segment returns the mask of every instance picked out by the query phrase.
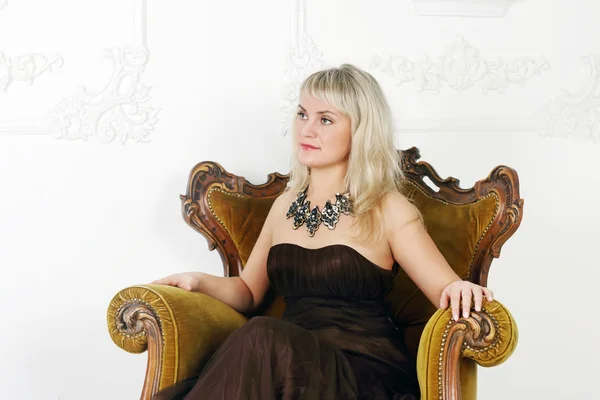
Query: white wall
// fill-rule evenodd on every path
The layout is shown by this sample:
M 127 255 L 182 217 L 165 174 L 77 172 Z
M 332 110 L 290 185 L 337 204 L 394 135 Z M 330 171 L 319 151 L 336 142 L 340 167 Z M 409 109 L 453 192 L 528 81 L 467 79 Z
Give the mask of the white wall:
M 503 18 L 417 16 L 411 0 L 294 0 L 167 2 L 138 0 L 72 1 L 0 0 L 0 305 L 0 399 L 53 400 L 132 399 L 138 397 L 145 369 L 145 355 L 128 355 L 110 342 L 104 317 L 110 298 L 122 288 L 186 269 L 220 273 L 219 255 L 208 252 L 205 240 L 183 223 L 178 195 L 185 192 L 189 170 L 200 160 L 217 160 L 228 170 L 260 184 L 271 171 L 287 172 L 290 138 L 282 135 L 285 109 L 295 100 L 284 89 L 293 88 L 305 74 L 319 67 L 351 62 L 372 72 L 384 87 L 398 119 L 398 147 L 417 146 L 443 177 L 453 174 L 467 187 L 501 163 L 518 170 L 525 204 L 523 223 L 491 269 L 490 286 L 520 324 L 520 343 L 514 355 L 500 367 L 480 370 L 479 397 L 483 399 L 588 399 L 599 395 L 598 366 L 600 328 L 588 310 L 596 303 L 599 274 L 596 247 L 599 236 L 600 213 L 597 208 L 600 163 L 598 87 L 600 83 L 599 7 L 596 1 L 487 0 L 494 4 L 514 3 Z M 138 51 L 134 61 L 102 59 L 103 49 L 116 47 L 117 56 L 127 45 Z M 390 56 L 406 56 L 404 75 L 384 61 Z M 496 62 L 502 59 L 510 70 L 508 84 Z M 595 71 L 581 62 L 582 56 L 594 56 Z M 312 47 L 303 52 L 301 38 L 311 38 Z M 92 97 L 77 90 L 81 86 L 96 93 Z M 115 137 L 106 133 L 109 126 L 116 127 Z

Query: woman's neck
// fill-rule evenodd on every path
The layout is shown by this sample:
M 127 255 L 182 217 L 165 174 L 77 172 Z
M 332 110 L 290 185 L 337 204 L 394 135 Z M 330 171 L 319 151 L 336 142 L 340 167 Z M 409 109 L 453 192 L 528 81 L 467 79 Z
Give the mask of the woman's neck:
M 345 186 L 345 178 L 347 167 L 346 165 L 338 165 L 329 167 L 317 169 L 313 168 L 311 170 L 308 189 L 306 194 L 308 199 L 312 199 L 316 204 L 314 205 L 323 205 L 328 199 L 334 202 L 336 193 L 344 193 L 347 189 Z

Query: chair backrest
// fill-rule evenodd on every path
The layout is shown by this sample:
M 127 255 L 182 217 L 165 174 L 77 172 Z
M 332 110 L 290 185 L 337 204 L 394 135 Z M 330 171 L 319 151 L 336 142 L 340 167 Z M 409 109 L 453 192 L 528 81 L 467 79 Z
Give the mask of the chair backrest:
M 428 232 L 448 262 L 461 278 L 486 286 L 490 266 L 493 259 L 499 257 L 502 246 L 518 227 L 522 218 L 523 201 L 519 195 L 519 183 L 516 171 L 506 166 L 497 166 L 486 179 L 479 181 L 470 189 L 460 189 L 458 179 L 450 177 L 442 180 L 430 164 L 418 160 L 420 156 L 418 148 L 401 151 L 402 167 L 406 177 L 405 193 L 421 211 Z M 217 249 L 222 258 L 225 276 L 237 276 L 247 260 L 273 202 L 284 190 L 289 176 L 276 173 L 269 174 L 267 182 L 260 185 L 251 184 L 242 177 L 231 174 L 214 162 L 201 162 L 191 171 L 186 195 L 181 195 L 183 216 L 187 223 L 207 238 L 210 250 Z M 390 307 L 397 320 L 404 326 L 404 340 L 411 353 L 416 356 L 419 340 L 424 326 L 436 309 L 402 270 L 395 276 L 394 287 L 388 298 Z M 271 295 L 259 313 L 280 317 L 285 307 L 281 299 Z M 432 188 L 423 180 L 426 176 L 436 187 Z

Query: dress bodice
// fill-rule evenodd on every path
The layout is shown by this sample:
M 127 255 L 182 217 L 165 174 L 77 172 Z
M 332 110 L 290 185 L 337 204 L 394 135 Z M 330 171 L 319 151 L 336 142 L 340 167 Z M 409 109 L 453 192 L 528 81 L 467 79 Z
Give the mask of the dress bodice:
M 280 295 L 288 299 L 300 296 L 336 297 L 354 301 L 383 301 L 392 287 L 392 279 L 398 268 L 397 264 L 390 270 L 379 267 L 353 248 L 342 244 L 335 244 L 313 249 L 306 248 L 292 243 L 280 243 L 273 246 L 270 250 L 267 265 L 268 276 L 275 291 Z
M 399 352 L 403 347 L 400 330 L 396 326 L 390 316 L 385 300 L 392 287 L 394 276 L 399 266 L 395 264 L 392 270 L 382 269 L 350 246 L 338 244 L 312 249 L 289 243 L 279 243 L 270 248 L 267 264 L 267 271 L 270 282 L 276 293 L 284 298 L 286 306 L 282 319 L 312 331 L 322 340 L 334 344 L 344 351 L 369 357 L 391 365 L 397 365 L 397 360 L 405 360 L 405 356 Z

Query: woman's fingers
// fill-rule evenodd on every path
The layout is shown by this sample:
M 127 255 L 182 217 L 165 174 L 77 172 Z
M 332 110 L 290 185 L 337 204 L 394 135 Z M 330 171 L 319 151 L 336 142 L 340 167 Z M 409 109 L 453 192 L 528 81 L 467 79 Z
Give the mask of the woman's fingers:
M 490 289 L 486 288 L 483 288 L 484 294 L 485 292 L 486 297 L 489 302 L 493 301 L 493 293 Z
M 442 293 L 440 300 L 440 308 L 445 309 L 450 305 L 453 318 L 456 322 L 460 317 L 461 310 L 463 318 L 469 318 L 472 305 L 477 312 L 482 310 L 484 295 L 488 301 L 493 301 L 493 292 L 487 288 L 466 282 L 466 285 L 449 285 Z
M 450 284 L 442 292 L 440 300 L 440 308 L 445 309 L 450 306 L 453 318 L 456 322 L 460 317 L 462 311 L 463 318 L 469 318 L 472 305 L 476 311 L 481 311 L 483 304 L 483 298 L 486 297 L 488 301 L 493 301 L 493 292 L 487 288 L 467 282 L 462 282 L 462 284 Z
M 150 283 L 152 284 L 165 285 L 173 286 L 177 286 L 180 282 L 180 280 L 173 276 L 167 276 L 167 277 L 156 280 Z
M 471 306 L 472 294 L 472 290 L 469 286 L 461 291 L 462 297 L 462 307 L 463 317 L 468 319 L 469 315 Z
M 476 287 L 474 288 L 473 289 L 473 293 L 474 307 L 476 311 L 481 311 L 483 298 L 483 291 L 480 287 Z
M 448 289 L 444 289 L 444 290 L 441 295 L 440 304 L 440 308 L 443 309 L 444 309 L 448 308 L 449 304 L 449 296 Z
M 455 289 L 455 290 L 451 292 L 450 296 L 451 300 L 451 304 L 452 314 L 455 321 L 459 320 L 460 300 L 461 294 L 461 290 L 459 290 Z

